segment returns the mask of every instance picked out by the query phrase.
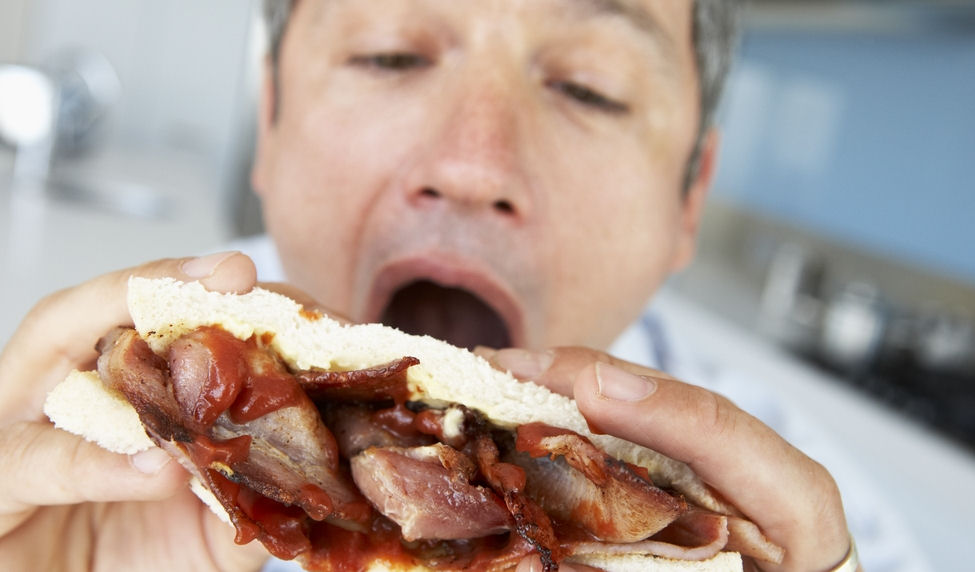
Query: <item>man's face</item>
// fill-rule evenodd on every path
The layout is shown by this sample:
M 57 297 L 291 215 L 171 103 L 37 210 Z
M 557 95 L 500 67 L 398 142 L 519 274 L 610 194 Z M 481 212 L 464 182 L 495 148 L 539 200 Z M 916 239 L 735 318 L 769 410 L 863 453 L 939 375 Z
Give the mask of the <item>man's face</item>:
M 289 279 L 325 304 L 357 321 L 381 321 L 467 345 L 544 347 L 558 345 L 607 346 L 638 313 L 662 280 L 691 256 L 699 201 L 708 181 L 699 181 L 686 201 L 681 193 L 682 179 L 698 126 L 698 91 L 691 35 L 691 3 L 668 0 L 299 0 L 282 43 L 276 119 L 269 98 L 263 112 L 254 181 L 263 201 L 267 225 L 277 244 Z

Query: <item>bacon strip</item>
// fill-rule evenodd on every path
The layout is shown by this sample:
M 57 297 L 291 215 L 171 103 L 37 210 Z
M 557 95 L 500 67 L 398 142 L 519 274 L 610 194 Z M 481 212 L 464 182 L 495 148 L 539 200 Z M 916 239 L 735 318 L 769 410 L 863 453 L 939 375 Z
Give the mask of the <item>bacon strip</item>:
M 438 443 L 430 446 L 410 448 L 388 447 L 369 449 L 351 459 L 352 476 L 357 486 L 381 513 L 400 525 L 404 539 L 410 541 L 424 539 L 454 539 L 475 538 L 504 532 L 511 529 L 511 519 L 501 500 L 488 489 L 470 483 L 476 470 L 471 460 L 451 447 Z
M 371 447 L 409 447 L 431 445 L 437 441 L 429 435 L 410 430 L 415 422 L 413 414 L 401 406 L 377 410 L 369 405 L 361 404 L 341 404 L 334 406 L 326 406 L 320 409 L 323 419 L 335 437 L 341 454 L 345 459 L 351 459 Z M 390 421 L 391 417 L 395 420 L 395 424 Z
M 253 342 L 243 342 L 220 328 L 204 327 L 187 334 L 170 346 L 169 359 L 173 391 L 184 413 L 183 419 L 193 424 L 196 431 L 212 439 L 229 440 L 245 435 L 252 439 L 249 450 L 242 458 L 216 468 L 227 477 L 283 504 L 301 506 L 315 521 L 330 517 L 365 525 L 372 514 L 369 505 L 340 469 L 338 450 L 334 437 L 321 421 L 316 407 L 303 392 L 277 356 Z
M 384 399 L 404 401 L 408 396 L 405 381 L 406 369 L 419 363 L 418 358 L 406 356 L 383 365 L 358 370 L 342 371 L 333 371 L 317 369 L 297 372 L 295 376 L 301 386 L 309 396 L 316 400 L 343 401 L 375 401 Z
M 481 434 L 472 444 L 475 459 L 479 470 L 494 490 L 502 496 L 509 511 L 514 519 L 516 531 L 538 552 L 545 572 L 551 572 L 558 569 L 558 563 L 561 559 L 561 550 L 551 521 L 543 509 L 525 494 L 526 477 L 524 472 L 520 467 L 500 461 L 497 447 L 487 434 Z
M 513 460 L 527 471 L 529 493 L 551 514 L 560 520 L 580 526 L 601 540 L 609 542 L 635 542 L 648 538 L 668 525 L 688 509 L 684 500 L 655 486 L 645 471 L 607 455 L 583 436 L 570 431 L 533 423 L 521 426 L 517 430 L 516 449 L 536 457 L 549 457 L 552 461 L 514 456 Z
M 704 511 L 691 511 L 682 516 L 668 528 L 674 528 L 667 541 L 658 538 L 632 543 L 604 543 L 582 542 L 571 545 L 568 549 L 571 555 L 600 554 L 646 554 L 684 560 L 707 560 L 725 548 L 729 538 L 728 517 Z M 679 539 L 691 545 L 676 543 Z
M 122 393 L 139 414 L 140 418 L 153 437 L 165 441 L 192 442 L 193 434 L 178 421 L 181 416 L 179 406 L 169 388 L 167 365 L 165 361 L 156 355 L 134 330 L 123 328 L 116 328 L 101 338 L 96 347 L 100 354 L 97 363 L 98 372 L 106 387 Z

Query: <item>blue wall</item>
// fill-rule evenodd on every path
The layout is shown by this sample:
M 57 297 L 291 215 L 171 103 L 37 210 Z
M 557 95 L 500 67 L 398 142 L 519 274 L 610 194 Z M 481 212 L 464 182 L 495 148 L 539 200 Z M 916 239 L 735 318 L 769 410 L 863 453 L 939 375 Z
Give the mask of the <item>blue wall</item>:
M 975 34 L 897 33 L 835 33 L 807 31 L 749 31 L 743 39 L 741 60 L 730 81 L 724 109 L 724 150 L 715 191 L 716 196 L 877 254 L 975 284 Z

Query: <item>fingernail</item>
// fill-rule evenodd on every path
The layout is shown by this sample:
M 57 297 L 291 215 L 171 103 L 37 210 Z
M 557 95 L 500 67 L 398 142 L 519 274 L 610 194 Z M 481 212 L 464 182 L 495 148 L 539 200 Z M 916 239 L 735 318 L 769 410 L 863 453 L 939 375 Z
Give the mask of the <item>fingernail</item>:
M 130 456 L 130 464 L 137 470 L 148 475 L 154 475 L 163 469 L 173 458 L 161 449 L 155 447 Z
M 182 263 L 180 270 L 187 276 L 194 279 L 200 279 L 212 276 L 223 261 L 238 253 L 235 251 L 228 251 L 211 254 L 187 260 Z
M 656 382 L 649 378 L 632 374 L 612 365 L 603 363 L 596 363 L 595 368 L 599 395 L 612 400 L 632 402 L 639 401 L 648 397 L 656 390 L 657 386 Z
M 517 377 L 525 379 L 538 379 L 551 366 L 554 360 L 554 355 L 550 352 L 534 352 L 518 348 L 506 348 L 497 351 L 491 359 L 498 367 L 508 370 Z
M 491 361 L 493 357 L 497 352 L 497 350 L 493 348 L 486 346 L 481 345 L 477 345 L 473 348 L 472 353 L 488 361 Z

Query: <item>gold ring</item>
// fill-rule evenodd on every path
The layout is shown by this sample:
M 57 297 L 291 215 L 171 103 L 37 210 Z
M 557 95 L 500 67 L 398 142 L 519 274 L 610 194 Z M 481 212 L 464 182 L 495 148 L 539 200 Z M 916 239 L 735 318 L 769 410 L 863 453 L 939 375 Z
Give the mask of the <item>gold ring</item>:
M 850 536 L 850 548 L 847 554 L 840 563 L 828 572 L 856 572 L 859 567 L 859 559 L 855 541 L 851 533 Z

